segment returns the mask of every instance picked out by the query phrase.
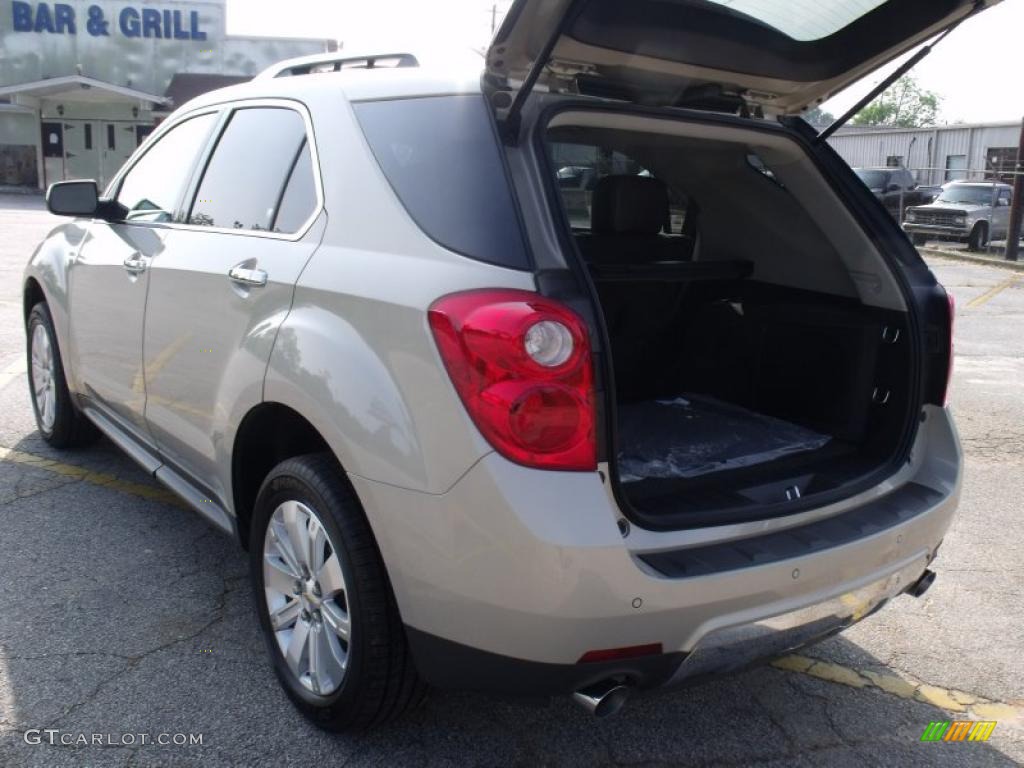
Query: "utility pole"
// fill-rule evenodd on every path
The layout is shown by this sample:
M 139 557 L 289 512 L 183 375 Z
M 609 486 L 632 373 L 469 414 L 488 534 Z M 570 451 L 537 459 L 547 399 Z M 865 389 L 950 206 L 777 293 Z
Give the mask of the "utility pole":
M 1008 261 L 1018 261 L 1019 245 L 1022 229 L 1022 219 L 1024 219 L 1024 121 L 1022 121 L 1021 132 L 1016 161 L 1008 236 L 1005 257 Z

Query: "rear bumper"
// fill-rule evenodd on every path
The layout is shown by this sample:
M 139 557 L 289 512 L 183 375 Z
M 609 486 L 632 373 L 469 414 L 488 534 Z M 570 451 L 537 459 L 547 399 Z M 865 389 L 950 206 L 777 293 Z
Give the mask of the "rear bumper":
M 761 661 L 781 656 L 825 639 L 877 611 L 891 599 L 914 584 L 921 574 L 924 565 L 916 558 L 896 569 L 873 579 L 861 587 L 816 604 L 760 620 L 734 626 L 709 634 L 690 652 L 663 653 L 626 660 L 595 663 L 556 664 L 530 661 L 487 652 L 408 627 L 407 636 L 421 676 L 426 682 L 437 687 L 528 696 L 565 695 L 612 678 L 623 679 L 639 690 L 680 687 L 739 670 Z
M 481 460 L 444 494 L 428 495 L 352 477 L 380 546 L 422 675 L 437 685 L 514 693 L 565 693 L 614 674 L 631 676 L 640 687 L 659 687 L 731 669 L 820 639 L 867 615 L 921 576 L 952 520 L 960 489 L 960 451 L 948 411 L 928 406 L 908 464 L 898 476 L 852 499 L 787 518 L 688 531 L 656 532 L 633 528 L 624 539 L 616 523 L 622 517 L 599 473 L 542 472 L 517 466 L 493 454 Z M 777 550 L 765 560 L 754 550 L 744 563 L 726 557 L 701 570 L 676 572 L 659 564 L 658 555 L 735 544 L 735 550 L 784 531 L 809 543 L 805 549 Z M 931 491 L 906 497 L 907 513 L 866 520 L 855 536 L 837 536 L 835 545 L 816 546 L 812 525 L 873 504 L 882 508 L 910 483 Z M 663 655 L 602 666 L 577 663 L 586 651 L 652 644 L 661 643 Z

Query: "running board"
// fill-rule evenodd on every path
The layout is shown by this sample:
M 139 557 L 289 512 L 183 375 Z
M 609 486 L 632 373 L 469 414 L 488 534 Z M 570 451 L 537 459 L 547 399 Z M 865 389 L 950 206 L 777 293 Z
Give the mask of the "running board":
M 234 535 L 235 529 L 232 517 L 224 508 L 167 465 L 128 431 L 91 404 L 80 404 L 81 410 L 96 426 L 112 442 L 149 474 L 154 477 L 220 530 L 230 535 Z
M 187 480 L 165 464 L 155 471 L 155 477 L 215 526 L 230 535 L 234 535 L 234 527 L 231 517 L 216 501 L 206 496 Z

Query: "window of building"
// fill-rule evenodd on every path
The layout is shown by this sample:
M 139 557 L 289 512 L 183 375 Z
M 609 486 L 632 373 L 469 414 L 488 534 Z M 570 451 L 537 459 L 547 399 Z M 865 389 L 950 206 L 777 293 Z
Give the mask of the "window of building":
M 311 154 L 308 142 L 304 141 L 301 147 L 283 193 L 272 228 L 274 232 L 295 233 L 302 227 L 316 208 L 317 204 L 316 187 Z
M 967 180 L 967 155 L 947 155 L 945 167 L 946 168 L 945 177 L 946 181 Z
M 187 221 L 192 224 L 223 228 L 266 231 L 271 229 L 286 182 L 305 139 L 305 124 L 301 116 L 293 109 L 270 107 L 238 109 L 234 112 L 219 139 L 203 175 Z
M 902 167 L 904 162 L 904 157 L 900 155 L 889 155 L 886 160 L 886 166 L 894 168 Z
M 84 132 L 83 136 L 84 148 L 90 151 L 93 147 L 92 123 L 84 123 Z
M 986 163 L 987 177 L 997 179 L 1009 183 L 1013 183 L 1013 173 L 1016 167 L 1018 147 L 996 147 L 986 150 Z
M 107 150 L 115 150 L 115 126 L 108 123 L 106 127 L 107 139 Z
M 136 162 L 124 177 L 117 195 L 117 201 L 128 209 L 127 221 L 170 221 L 174 213 L 199 151 L 203 147 L 216 119 L 215 113 L 208 113 L 187 120 L 177 125 L 164 135 Z

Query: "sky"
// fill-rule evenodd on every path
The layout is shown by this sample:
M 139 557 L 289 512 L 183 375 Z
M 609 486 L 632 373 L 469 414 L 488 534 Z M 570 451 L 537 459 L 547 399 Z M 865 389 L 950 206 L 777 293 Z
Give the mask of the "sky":
M 492 8 L 498 24 L 511 4 L 510 0 L 438 0 L 431 3 L 416 0 L 227 0 L 227 33 L 336 38 L 352 51 L 419 51 L 425 49 L 485 48 L 491 36 Z M 940 122 L 980 122 L 1020 120 L 1024 115 L 1024 59 L 1021 36 L 1024 31 L 1024 0 L 1007 0 L 963 24 L 914 69 L 921 86 L 941 95 Z M 897 63 L 864 78 L 823 106 L 837 116 L 850 107 Z

